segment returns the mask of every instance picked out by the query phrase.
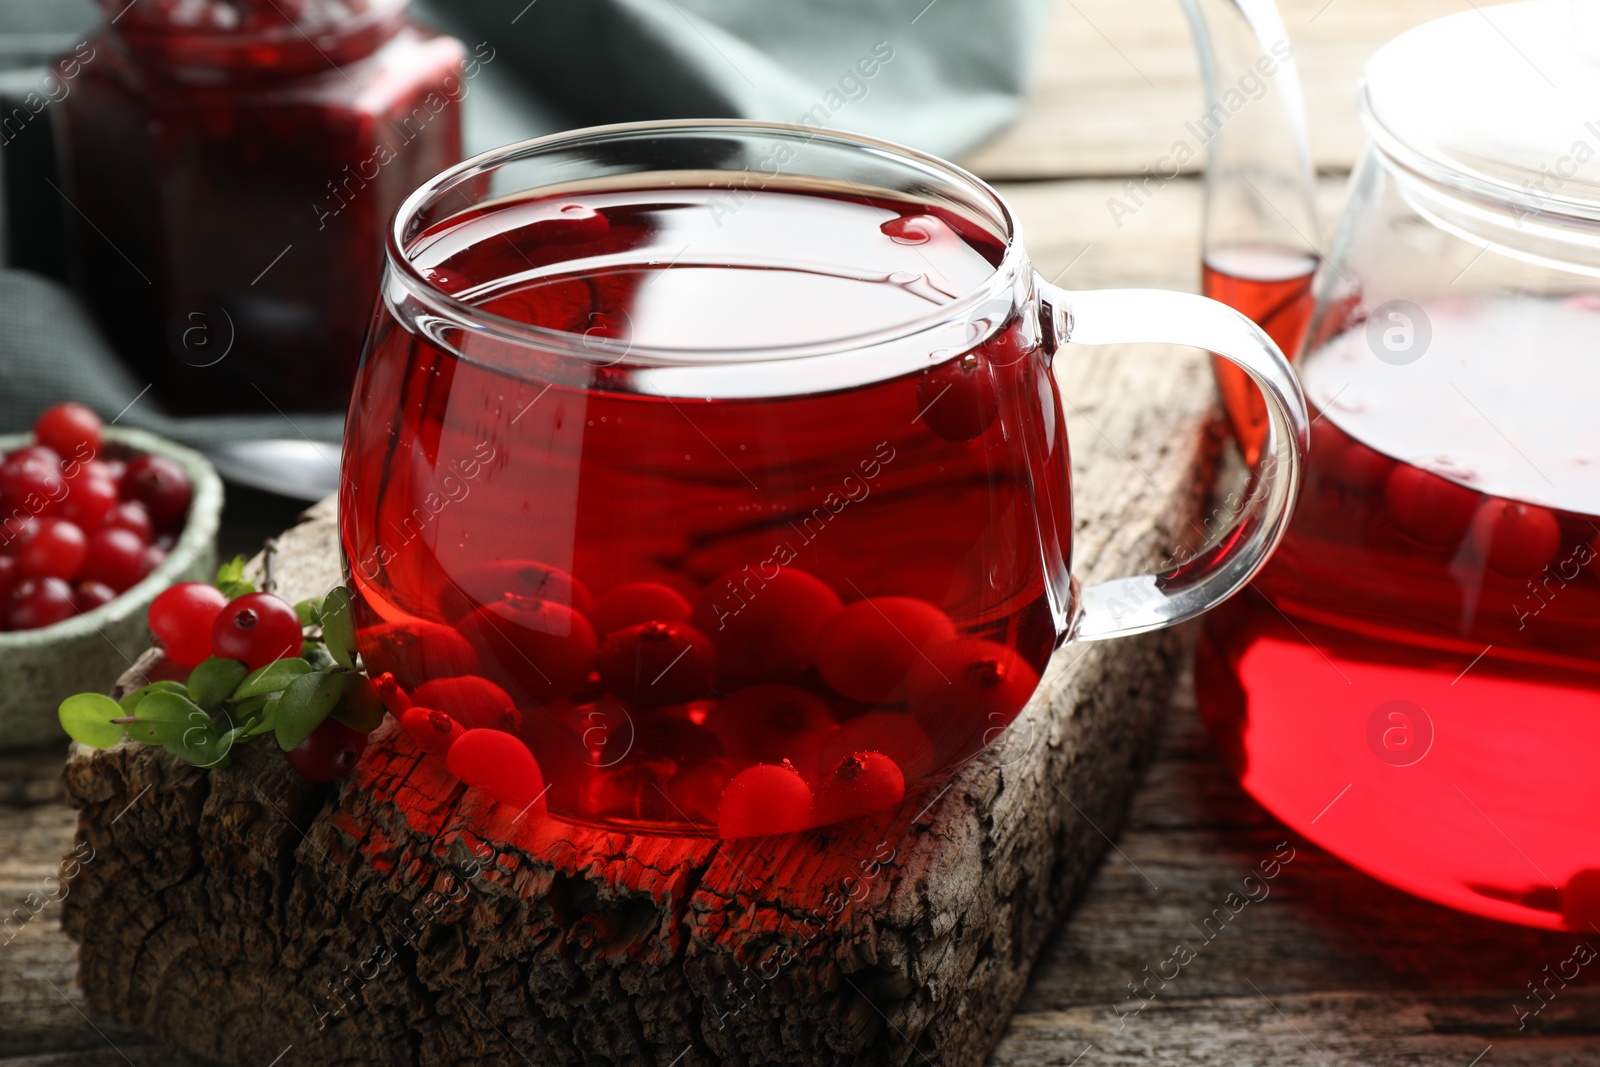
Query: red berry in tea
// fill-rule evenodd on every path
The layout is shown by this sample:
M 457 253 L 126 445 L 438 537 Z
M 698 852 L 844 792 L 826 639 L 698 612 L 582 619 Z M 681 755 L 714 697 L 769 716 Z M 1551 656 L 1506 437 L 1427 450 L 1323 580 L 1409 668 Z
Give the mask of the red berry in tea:
M 6 628 L 13 630 L 39 629 L 74 617 L 78 614 L 72 586 L 59 578 L 26 578 L 14 590 L 5 610 Z
M 305 741 L 285 754 L 290 766 L 303 777 L 313 782 L 326 783 L 337 781 L 346 777 L 353 771 L 368 743 L 368 735 L 331 718 L 323 721 Z
M 721 670 L 727 678 L 742 681 L 789 681 L 814 664 L 817 640 L 824 626 L 842 607 L 837 594 L 819 579 L 793 567 L 784 567 L 768 578 L 749 568 L 724 574 L 705 589 L 694 616 L 695 626 L 717 646 Z
M 539 764 L 523 742 L 512 734 L 492 729 L 472 729 L 464 732 L 450 747 L 446 758 L 449 771 L 463 783 L 481 790 L 498 802 L 519 809 L 538 804 L 543 798 L 545 786 Z
M 151 632 L 164 648 L 168 658 L 179 665 L 193 666 L 212 656 L 212 633 L 216 620 L 229 602 L 221 591 L 209 583 L 185 582 L 173 586 L 157 596 L 149 609 L 147 619 Z
M 386 709 L 392 714 L 398 716 L 411 707 L 412 703 L 410 696 L 402 689 L 392 673 L 385 671 L 373 678 L 373 683 Z
M 963 638 L 929 649 L 927 659 L 914 663 L 907 689 L 908 708 L 940 750 L 954 753 L 959 758 L 975 753 L 1020 712 L 1038 685 L 1039 677 L 1034 668 L 1011 648 L 995 642 L 976 638 Z
M 723 791 L 718 810 L 718 832 L 724 839 L 775 835 L 803 830 L 813 825 L 813 793 L 801 775 L 791 765 L 764 765 L 749 767 L 735 776 Z
M 1418 467 L 1403 464 L 1394 468 L 1386 480 L 1384 497 L 1389 515 L 1401 530 L 1422 544 L 1441 549 L 1453 548 L 1459 545 L 1471 522 L 1480 498 L 1480 494 Z
M 65 402 L 50 407 L 39 415 L 33 427 L 34 435 L 38 442 L 64 457 L 79 456 L 86 458 L 100 452 L 102 421 L 94 411 L 81 403 Z
M 866 704 L 903 699 L 905 681 L 913 663 L 924 656 L 927 648 L 956 639 L 956 628 L 948 616 L 936 606 L 914 598 L 883 595 L 847 605 L 830 620 L 819 635 L 816 665 L 825 682 L 843 696 Z
M 147 454 L 136 457 L 127 462 L 120 488 L 124 496 L 144 503 L 156 530 L 174 529 L 181 526 L 188 510 L 192 495 L 192 489 L 186 473 L 177 462 L 164 456 Z
M 625 627 L 653 621 L 666 622 L 687 622 L 692 614 L 692 604 L 674 589 L 658 583 L 642 582 L 618 586 L 596 598 L 589 617 L 597 635 L 604 636 Z
M 779 763 L 787 761 L 803 772 L 816 767 L 818 750 L 829 736 L 840 729 L 825 700 L 810 692 L 793 686 L 770 684 L 743 687 L 717 702 L 706 714 L 705 726 L 716 735 L 728 756 L 740 762 Z
M 1561 546 L 1561 526 L 1553 512 L 1543 507 L 1489 496 L 1484 500 L 1473 521 L 1472 531 L 1474 548 L 1493 570 L 1510 578 L 1529 578 L 1539 573 L 1554 560 Z
M 461 634 L 483 654 L 484 667 L 511 690 L 526 696 L 529 703 L 544 704 L 572 694 L 585 684 L 593 667 L 598 648 L 593 630 L 585 617 L 562 603 L 536 598 L 509 595 L 503 600 L 474 609 L 461 623 Z
M 901 770 L 894 760 L 880 752 L 864 751 L 845 756 L 824 776 L 816 798 L 815 811 L 816 821 L 820 825 L 851 818 L 896 805 L 904 798 L 905 780 Z
M 945 439 L 958 442 L 970 440 L 982 434 L 995 420 L 999 411 L 999 397 L 994 370 L 985 356 L 975 350 L 959 356 L 925 373 L 917 391 L 921 420 L 932 432 Z
M 717 679 L 717 655 L 712 643 L 688 623 L 652 621 L 621 629 L 611 634 L 599 651 L 597 665 L 602 684 L 606 690 L 623 699 L 646 705 L 664 705 L 684 703 L 709 695 Z
M 18 543 L 17 559 L 24 576 L 73 579 L 83 567 L 88 553 L 88 540 L 81 529 L 73 523 L 58 518 L 46 517 L 30 527 Z
M 520 723 L 520 716 L 511 697 L 499 686 L 485 678 L 474 676 L 431 679 L 416 687 L 409 696 L 415 705 L 442 710 L 467 729 L 485 728 L 515 731 Z
M 465 731 L 464 727 L 449 715 L 441 711 L 414 704 L 400 714 L 401 728 L 428 753 L 442 760 L 446 759 L 451 746 Z
M 889 711 L 871 711 L 850 720 L 837 731 L 827 736 L 819 747 L 817 755 L 818 766 L 827 768 L 836 767 L 846 756 L 863 751 L 878 751 L 890 757 L 901 770 L 906 780 L 913 782 L 932 772 L 941 761 L 932 741 L 917 720 L 908 714 Z
M 459 619 L 478 606 L 493 604 L 509 598 L 547 600 L 570 608 L 586 616 L 593 607 L 593 599 L 587 588 L 566 571 L 548 564 L 525 560 L 510 560 L 486 563 L 466 569 L 441 595 L 441 612 L 447 619 Z
M 253 671 L 279 659 L 300 655 L 304 641 L 302 628 L 293 607 L 274 594 L 254 593 L 237 598 L 224 607 L 213 623 L 211 638 L 213 654 L 219 657 L 243 661 Z
M 387 623 L 357 632 L 362 659 L 370 670 L 378 673 L 389 672 L 413 685 L 432 677 L 454 677 L 481 673 L 479 656 L 465 637 L 451 627 L 421 619 L 407 619 L 401 622 Z
M 1578 871 L 1569 877 L 1560 892 L 1561 917 L 1568 930 L 1588 933 L 1600 924 L 1600 869 L 1589 868 Z

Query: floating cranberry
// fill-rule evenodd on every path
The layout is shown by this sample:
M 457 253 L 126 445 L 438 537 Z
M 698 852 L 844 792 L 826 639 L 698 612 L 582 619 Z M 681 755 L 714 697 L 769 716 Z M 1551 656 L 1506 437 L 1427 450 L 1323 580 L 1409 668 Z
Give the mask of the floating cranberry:
M 939 750 L 961 758 L 975 753 L 995 730 L 1009 724 L 1030 698 L 1040 679 L 1035 669 L 1012 649 L 1004 645 L 977 638 L 962 638 L 929 650 L 927 659 L 914 664 L 907 688 L 907 705 Z
M 149 512 L 143 503 L 135 500 L 119 502 L 110 510 L 103 521 L 104 527 L 122 529 L 132 533 L 144 544 L 150 543 L 154 537 L 154 526 L 150 518 Z
M 180 465 L 168 457 L 148 454 L 139 456 L 129 461 L 122 479 L 121 490 L 124 496 L 138 500 L 145 505 L 157 530 L 175 528 L 181 525 L 187 513 L 192 495 L 192 489 L 186 473 Z
M 774 684 L 744 687 L 718 702 L 707 712 L 704 725 L 718 737 L 725 752 L 736 761 L 778 764 L 786 760 L 804 773 L 817 765 L 817 754 L 824 741 L 839 728 L 826 702 L 810 692 L 791 686 Z
M 349 775 L 357 764 L 368 743 L 368 735 L 352 728 L 330 717 L 326 719 L 299 745 L 285 754 L 292 769 L 310 781 L 325 783 L 339 780 Z
M 216 620 L 228 603 L 226 596 L 212 584 L 184 581 L 160 593 L 152 603 L 147 616 L 149 628 L 165 650 L 167 657 L 181 666 L 195 666 L 212 655 L 212 633 Z
M 1567 928 L 1573 931 L 1591 931 L 1600 925 L 1600 869 L 1588 868 L 1578 871 L 1569 877 L 1560 892 L 1561 916 Z
M 101 449 L 103 423 L 95 412 L 81 403 L 63 402 L 48 408 L 38 416 L 33 428 L 34 435 L 39 442 L 63 456 L 73 456 L 97 453 Z
M 858 601 L 843 608 L 828 623 L 819 636 L 817 651 L 817 668 L 825 682 L 841 695 L 867 704 L 903 699 L 905 681 L 914 663 L 922 658 L 927 648 L 956 639 L 956 627 L 945 613 L 928 602 L 910 597 L 884 596 Z
M 402 727 L 413 740 L 428 753 L 442 760 L 446 759 L 451 746 L 465 731 L 464 727 L 449 715 L 441 711 L 414 705 L 401 713 L 400 720 Z
M 1553 512 L 1541 506 L 1488 497 L 1479 509 L 1472 523 L 1472 540 L 1477 551 L 1496 572 L 1511 578 L 1528 578 L 1539 573 L 1554 559 L 1560 548 L 1561 525 Z
M 111 480 L 95 476 L 86 475 L 76 478 L 71 482 L 68 494 L 58 507 L 57 514 L 62 518 L 72 522 L 85 531 L 91 531 L 102 525 L 118 503 L 118 486 Z
M 131 531 L 118 527 L 104 526 L 88 535 L 86 559 L 80 572 L 81 579 L 99 581 L 121 593 L 140 581 L 147 573 L 145 555 L 147 544 Z
M 461 623 L 461 633 L 477 648 L 486 668 L 509 687 L 527 695 L 532 703 L 543 704 L 571 695 L 585 684 L 593 666 L 598 644 L 587 618 L 562 603 L 533 597 L 510 596 L 472 611 Z
M 490 729 L 466 730 L 451 746 L 446 758 L 449 771 L 463 783 L 481 790 L 500 803 L 523 809 L 536 802 L 541 809 L 545 787 L 539 764 L 525 744 L 512 734 Z
M 813 796 L 810 788 L 792 765 L 764 765 L 749 767 L 734 777 L 723 792 L 718 809 L 718 832 L 724 839 L 774 835 L 804 830 L 813 824 Z
M 24 575 L 28 577 L 48 577 L 72 580 L 82 568 L 88 553 L 88 541 L 83 532 L 77 525 L 59 518 L 46 517 L 31 527 L 18 544 L 16 557 Z
M 939 763 L 938 753 L 928 735 L 912 715 L 896 712 L 872 711 L 846 722 L 840 730 L 827 736 L 819 748 L 817 757 L 820 767 L 835 767 L 845 756 L 864 751 L 876 751 L 886 754 L 899 766 L 906 780 L 914 782 L 931 772 Z
M 213 624 L 211 638 L 213 654 L 219 657 L 243 661 L 253 671 L 282 658 L 299 656 L 303 645 L 302 628 L 293 607 L 274 594 L 252 593 L 233 600 L 220 612 Z
M 361 656 L 370 670 L 380 673 L 388 671 L 411 682 L 434 677 L 453 677 L 481 673 L 480 659 L 469 641 L 453 628 L 421 619 L 407 618 L 400 621 L 358 630 L 357 643 Z
M 78 612 L 85 613 L 111 602 L 117 595 L 115 591 L 103 583 L 92 581 L 78 583 L 74 593 L 74 603 Z
M 593 607 L 593 599 L 587 588 L 567 571 L 538 561 L 510 560 L 484 564 L 464 570 L 441 595 L 440 611 L 448 619 L 459 619 L 478 606 L 495 604 L 509 598 L 547 600 L 572 609 L 586 616 Z
M 652 621 L 667 622 L 687 622 L 693 610 L 691 604 L 674 589 L 658 583 L 642 582 L 623 585 L 610 590 L 596 599 L 589 617 L 597 635 L 604 636 L 625 627 Z
M 429 708 L 437 708 L 447 713 L 467 729 L 488 728 L 515 732 L 520 725 L 521 718 L 511 697 L 499 685 L 475 675 L 432 679 L 415 688 L 410 697 L 414 704 Z
M 741 681 L 790 681 L 815 663 L 816 642 L 825 624 L 842 608 L 838 596 L 821 580 L 788 566 L 767 579 L 748 568 L 723 575 L 705 590 L 694 615 L 695 626 L 709 637 L 717 647 L 721 669 L 726 677 Z
M 728 760 L 713 758 L 684 768 L 672 777 L 667 787 L 671 816 L 700 826 L 716 824 L 721 798 L 728 782 Z
M 6 610 L 6 625 L 13 630 L 39 629 L 74 617 L 77 613 L 72 585 L 58 578 L 30 578 L 23 581 L 15 588 Z
M 999 412 L 999 398 L 993 369 L 985 356 L 973 350 L 926 372 L 918 386 L 917 397 L 921 421 L 936 435 L 949 441 L 964 442 L 979 436 L 993 423 Z
M 392 714 L 398 716 L 412 706 L 411 698 L 401 687 L 392 673 L 385 671 L 374 677 L 373 682 L 386 709 Z
M 552 215 L 532 222 L 529 233 L 536 241 L 558 244 L 571 244 L 591 242 L 605 236 L 609 229 L 609 221 L 606 215 L 587 205 L 569 202 L 556 207 Z
M 1425 545 L 1443 550 L 1458 546 L 1472 519 L 1480 498 L 1480 494 L 1427 471 L 1407 464 L 1399 464 L 1389 475 L 1385 484 L 1385 504 L 1396 525 L 1406 534 Z
M 1351 492 L 1363 495 L 1375 493 L 1382 490 L 1395 464 L 1392 459 L 1354 440 L 1348 440 L 1337 459 L 1333 474 L 1338 483 Z
M 899 804 L 905 793 L 905 780 L 901 770 L 894 760 L 880 752 L 864 751 L 844 756 L 825 777 L 816 798 L 815 814 L 818 825 L 855 817 Z
M 716 649 L 706 637 L 687 623 L 651 621 L 621 629 L 611 634 L 600 649 L 596 665 L 605 689 L 623 699 L 650 706 L 684 703 L 709 695 L 715 684 L 717 673 Z

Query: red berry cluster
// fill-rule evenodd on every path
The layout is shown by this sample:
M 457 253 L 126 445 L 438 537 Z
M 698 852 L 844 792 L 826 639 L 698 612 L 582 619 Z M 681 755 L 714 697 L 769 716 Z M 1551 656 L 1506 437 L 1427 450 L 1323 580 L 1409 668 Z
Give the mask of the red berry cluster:
M 1312 476 L 1307 495 L 1313 503 L 1337 512 L 1329 529 L 1342 529 L 1342 523 L 1368 515 L 1384 527 L 1395 531 L 1407 544 L 1435 552 L 1454 553 L 1465 545 L 1480 564 L 1507 578 L 1526 579 L 1535 576 L 1556 560 L 1563 546 L 1591 540 L 1594 535 L 1585 522 L 1564 540 L 1559 514 L 1547 507 L 1485 494 L 1424 469 L 1392 459 L 1347 435 L 1325 417 L 1313 425 Z M 1347 507 L 1347 499 L 1369 498 L 1366 507 Z
M 212 656 L 241 661 L 253 672 L 279 659 L 299 656 L 303 643 L 302 626 L 294 608 L 275 594 L 254 591 L 230 600 L 217 586 L 198 582 L 184 582 L 167 589 L 154 600 L 148 614 L 149 628 L 162 645 L 168 658 L 179 665 L 193 666 Z
M 166 457 L 142 454 L 119 459 L 102 454 L 102 421 L 82 404 L 63 403 L 44 411 L 35 423 L 33 444 L 17 448 L 0 461 L 0 630 L 26 630 L 48 626 L 107 603 L 158 567 L 177 540 L 188 512 L 192 490 L 183 468 Z
M 760 575 L 748 568 L 723 575 L 691 598 L 660 582 L 625 582 L 597 597 L 575 576 L 542 562 L 514 561 L 479 566 L 460 575 L 440 599 L 439 614 L 453 626 L 409 618 L 362 630 L 362 655 L 375 671 L 388 671 L 388 706 L 424 750 L 445 760 L 454 775 L 504 801 L 527 800 L 531 781 L 565 791 L 563 805 L 604 820 L 658 820 L 714 824 L 728 837 L 781 833 L 847 818 L 896 804 L 911 785 L 977 751 L 1021 710 L 1039 680 L 1035 667 L 1005 643 L 961 635 L 952 619 L 935 605 L 913 597 L 877 596 L 845 604 L 827 583 L 791 565 Z M 460 741 L 481 731 L 499 733 L 463 748 Z M 400 692 L 396 676 L 415 688 Z

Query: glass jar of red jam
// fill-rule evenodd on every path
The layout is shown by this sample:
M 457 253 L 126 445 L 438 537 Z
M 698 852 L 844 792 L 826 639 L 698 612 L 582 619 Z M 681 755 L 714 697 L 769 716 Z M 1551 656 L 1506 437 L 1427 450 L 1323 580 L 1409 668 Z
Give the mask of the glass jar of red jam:
M 79 285 L 111 343 L 179 410 L 336 410 L 346 405 L 382 264 L 384 224 L 411 189 L 461 157 L 460 102 L 488 55 L 468 56 L 460 42 L 421 28 L 410 19 L 403 0 L 101 0 L 107 21 L 63 108 L 65 186 Z

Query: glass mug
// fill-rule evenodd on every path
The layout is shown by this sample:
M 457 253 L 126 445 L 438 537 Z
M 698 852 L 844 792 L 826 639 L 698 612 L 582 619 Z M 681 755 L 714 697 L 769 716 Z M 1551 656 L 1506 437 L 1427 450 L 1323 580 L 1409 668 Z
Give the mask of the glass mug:
M 441 174 L 405 202 L 390 234 L 388 271 L 349 410 L 340 505 L 341 540 L 363 658 L 374 676 L 389 671 L 410 699 L 402 725 L 460 779 L 502 801 L 601 829 L 751 836 L 800 830 L 880 809 L 945 778 L 990 743 L 1023 708 L 1056 646 L 1158 629 L 1202 613 L 1242 587 L 1272 553 L 1296 496 L 1308 431 L 1304 400 L 1280 351 L 1244 316 L 1199 296 L 1161 291 L 1063 292 L 1031 270 L 1011 211 L 992 188 L 946 162 L 880 141 L 792 126 L 723 120 L 615 126 L 561 134 L 488 153 Z M 1235 529 L 1211 552 L 1174 570 L 1077 588 L 1070 574 L 1072 520 L 1067 439 L 1050 360 L 1067 340 L 1093 344 L 1145 341 L 1198 346 L 1232 359 L 1264 390 L 1271 413 L 1268 470 Z

